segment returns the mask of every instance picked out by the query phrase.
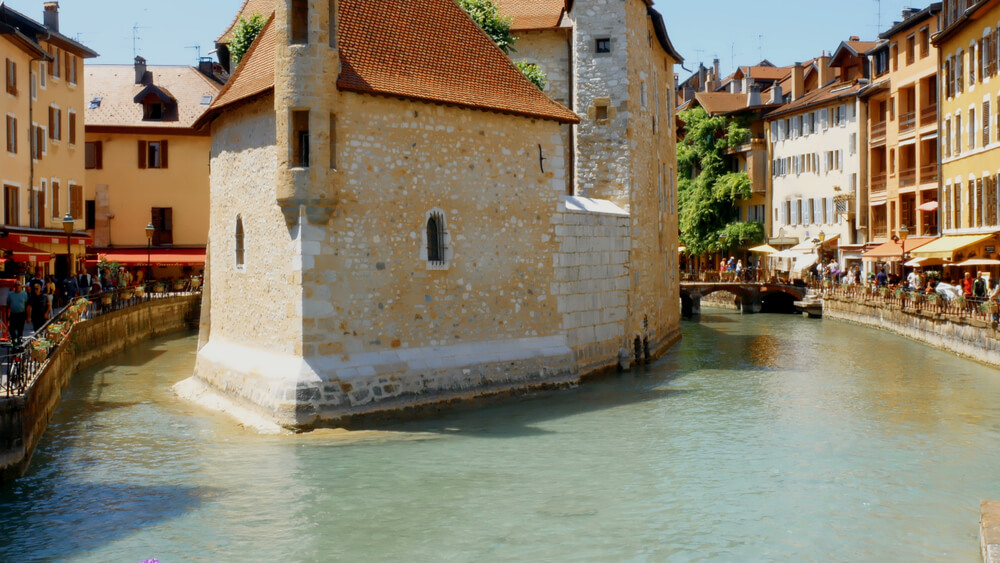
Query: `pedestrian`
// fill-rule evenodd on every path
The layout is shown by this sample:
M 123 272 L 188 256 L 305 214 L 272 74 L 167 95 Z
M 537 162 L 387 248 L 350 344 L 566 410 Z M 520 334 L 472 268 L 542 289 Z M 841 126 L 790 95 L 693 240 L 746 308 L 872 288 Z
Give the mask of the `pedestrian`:
M 736 264 L 735 269 L 736 278 L 737 280 L 741 280 L 742 279 L 743 269 L 744 271 L 742 260 L 738 260 Z
M 66 282 L 66 292 L 67 304 L 70 304 L 76 297 L 80 295 L 80 290 L 78 282 L 76 276 L 68 275 Z
M 989 306 L 992 313 L 992 319 L 994 323 L 1000 321 L 1000 279 L 997 280 L 992 280 L 992 288 L 988 295 Z
M 78 286 L 80 290 L 80 295 L 84 297 L 89 296 L 91 288 L 93 284 L 93 278 L 87 271 L 83 271 L 78 277 Z
M 33 286 L 32 292 L 28 298 L 26 310 L 26 315 L 32 325 L 33 331 L 37 332 L 45 323 L 51 313 L 49 301 L 42 290 L 42 286 L 37 284 Z
M 977 272 L 977 276 L 973 283 L 973 296 L 977 299 L 984 299 L 987 295 L 987 285 L 982 272 Z
M 28 295 L 20 281 L 15 282 L 13 290 L 8 293 L 6 304 L 9 309 L 8 325 L 9 329 L 9 336 L 12 343 L 17 345 L 23 337 L 23 333 L 26 317 L 26 310 L 28 299 Z
M 884 268 L 882 268 L 876 276 L 876 284 L 880 287 L 888 287 L 888 276 L 887 276 Z
M 973 280 L 970 272 L 965 272 L 964 277 L 961 285 L 963 294 L 966 299 L 971 298 L 973 294 Z

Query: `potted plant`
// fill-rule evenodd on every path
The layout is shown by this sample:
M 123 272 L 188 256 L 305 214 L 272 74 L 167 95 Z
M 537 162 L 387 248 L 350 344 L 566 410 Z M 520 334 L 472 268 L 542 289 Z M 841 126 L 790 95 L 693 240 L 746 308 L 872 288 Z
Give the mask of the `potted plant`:
M 166 290 L 165 284 L 162 282 L 157 282 L 154 286 L 153 291 L 156 293 L 164 293 Z
M 37 362 L 43 362 L 48 356 L 50 350 L 53 346 L 52 342 L 42 337 L 31 342 L 29 346 L 29 353 L 31 358 Z
M 135 297 L 142 299 L 145 295 L 145 287 L 140 285 L 136 287 L 134 291 Z
M 112 304 L 113 300 L 113 294 L 108 292 L 106 292 L 102 294 L 101 299 L 102 304 L 106 306 L 110 306 Z
M 174 291 L 181 291 L 185 289 L 185 282 L 181 280 L 177 280 L 173 282 L 173 287 Z

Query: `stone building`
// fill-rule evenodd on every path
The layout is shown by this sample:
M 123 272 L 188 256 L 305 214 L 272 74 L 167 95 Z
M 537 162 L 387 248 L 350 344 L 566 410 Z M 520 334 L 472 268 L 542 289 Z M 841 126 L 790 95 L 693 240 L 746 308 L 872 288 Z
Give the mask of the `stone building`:
M 0 58 L 4 63 L 5 92 L 0 98 L 0 112 L 4 117 L 5 148 L 0 154 L 0 179 L 3 226 L 0 249 L 9 259 L 4 266 L 7 273 L 64 274 L 84 256 L 87 237 L 83 230 L 84 143 L 83 134 L 84 91 L 83 59 L 97 57 L 95 52 L 60 33 L 58 2 L 45 2 L 42 24 L 0 3 Z M 69 249 L 63 223 L 67 213 L 71 213 L 74 227 Z
M 673 148 L 666 88 L 675 58 L 667 52 L 663 27 L 643 2 L 623 3 L 615 21 L 578 39 L 593 61 L 578 73 L 602 84 L 612 70 L 620 75 L 615 88 L 588 85 L 581 75 L 573 96 L 585 120 L 534 87 L 451 0 L 277 0 L 267 24 L 201 122 L 213 133 L 207 290 L 194 383 L 289 427 L 350 423 L 354 417 L 493 394 L 571 384 L 592 373 L 658 355 L 679 336 Z M 640 54 L 627 62 L 613 58 L 630 51 Z M 594 10 L 579 0 L 575 9 Z

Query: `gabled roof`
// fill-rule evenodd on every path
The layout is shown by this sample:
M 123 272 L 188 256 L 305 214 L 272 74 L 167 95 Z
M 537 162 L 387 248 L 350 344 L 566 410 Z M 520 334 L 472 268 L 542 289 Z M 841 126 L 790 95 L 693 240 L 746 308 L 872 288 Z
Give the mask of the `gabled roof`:
M 341 0 L 339 7 L 339 48 L 342 69 L 336 86 L 342 90 L 404 98 L 571 123 L 579 123 L 579 117 L 538 90 L 453 0 Z M 270 91 L 274 86 L 274 65 L 277 36 L 272 17 L 243 60 L 211 109 L 212 115 L 227 105 Z
M 969 7 L 968 7 L 945 27 L 932 37 L 932 44 L 938 45 L 953 35 L 958 30 L 964 27 L 967 21 L 976 19 L 988 9 L 997 6 L 1000 0 L 971 0 Z
M 502 15 L 513 18 L 512 31 L 544 29 L 559 27 L 566 9 L 566 0 L 496 0 Z
M 879 35 L 880 39 L 888 39 L 897 34 L 912 28 L 942 11 L 942 2 L 934 2 L 922 10 L 912 12 L 904 21 L 895 23 L 891 28 Z
M 850 83 L 836 82 L 808 93 L 797 100 L 790 102 L 777 111 L 768 115 L 767 119 L 790 114 L 794 114 L 815 106 L 828 104 L 836 101 L 857 96 L 862 89 L 867 86 L 867 82 L 855 82 Z
M 19 31 L 16 27 L 0 22 L 0 36 L 4 37 L 12 43 L 15 47 L 20 49 L 33 57 L 40 57 L 49 58 L 47 52 L 31 39 Z
M 863 56 L 879 44 L 874 41 L 858 41 L 853 40 L 841 42 L 837 49 L 833 54 L 830 62 L 831 66 L 840 66 L 842 58 L 850 56 L 857 57 L 865 57 Z
M 746 77 L 763 80 L 781 80 L 791 74 L 791 67 L 775 67 L 772 65 L 756 65 L 754 66 L 741 66 L 731 78 L 736 79 Z
M 133 103 L 141 103 L 151 96 L 157 98 L 161 103 L 168 104 L 174 103 L 177 99 L 166 89 L 153 84 L 149 84 L 133 97 Z
M 216 100 L 221 86 L 191 66 L 147 66 L 154 84 L 135 84 L 135 70 L 133 65 L 87 65 L 83 68 L 86 75 L 84 82 L 85 97 L 88 107 L 85 111 L 85 127 L 132 127 L 178 129 L 191 128 L 197 119 L 208 110 L 207 100 Z M 165 95 L 176 101 L 176 121 L 171 110 L 171 120 L 159 121 L 143 121 L 143 107 L 140 102 L 150 95 Z M 89 102 L 101 97 L 98 107 L 91 109 Z
M 16 28 L 22 34 L 37 45 L 43 40 L 84 58 L 94 58 L 98 56 L 96 52 L 73 40 L 10 8 L 0 1 L 0 22 Z
M 237 25 L 241 19 L 250 19 L 254 14 L 258 14 L 265 18 L 269 17 L 274 11 L 276 7 L 276 0 L 244 0 L 242 5 L 231 24 L 219 37 L 216 41 L 216 44 L 227 44 L 231 41 Z
M 747 103 L 748 95 L 744 93 L 712 92 L 700 92 L 695 94 L 695 101 L 711 115 L 720 115 L 747 108 Z

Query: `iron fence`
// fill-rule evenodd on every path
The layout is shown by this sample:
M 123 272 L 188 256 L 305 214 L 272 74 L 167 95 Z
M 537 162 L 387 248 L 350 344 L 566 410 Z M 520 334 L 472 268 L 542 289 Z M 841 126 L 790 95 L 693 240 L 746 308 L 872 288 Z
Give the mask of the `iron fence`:
M 201 293 L 201 280 L 194 278 L 178 282 L 151 282 L 141 285 L 111 290 L 76 298 L 53 313 L 43 325 L 35 329 L 32 334 L 15 342 L 4 343 L 0 349 L 0 398 L 22 396 L 29 390 L 55 353 L 66 340 L 75 324 L 154 300 Z
M 962 319 L 972 319 L 991 323 L 996 321 L 996 316 L 1000 307 L 997 302 L 984 298 L 961 296 L 952 300 L 936 293 L 928 294 L 922 291 L 914 291 L 899 287 L 881 287 L 869 285 L 847 284 L 825 284 L 821 291 L 826 295 L 832 295 L 864 303 L 896 306 L 903 310 L 936 314 Z

